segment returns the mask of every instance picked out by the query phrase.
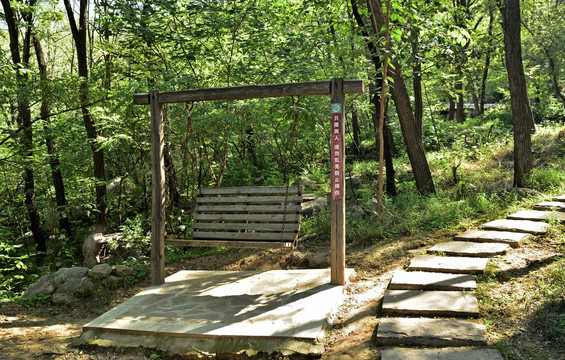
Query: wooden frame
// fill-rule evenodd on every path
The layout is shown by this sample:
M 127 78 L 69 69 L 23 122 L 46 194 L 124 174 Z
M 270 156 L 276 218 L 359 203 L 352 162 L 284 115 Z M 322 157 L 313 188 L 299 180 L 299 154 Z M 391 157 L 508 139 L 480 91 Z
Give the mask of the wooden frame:
M 152 173 L 152 224 L 151 247 L 151 285 L 160 285 L 164 283 L 165 273 L 165 257 L 164 253 L 165 235 L 165 186 L 164 157 L 163 104 L 170 103 L 201 101 L 248 99 L 255 98 L 298 96 L 331 95 L 331 102 L 344 104 L 345 94 L 364 93 L 364 80 L 352 80 L 334 79 L 330 81 L 324 81 L 231 87 L 160 92 L 156 89 L 148 93 L 133 94 L 134 104 L 143 105 L 150 105 L 151 117 L 151 151 Z M 345 195 L 338 200 L 332 199 L 331 210 L 331 284 L 345 285 Z M 341 175 L 341 189 L 345 190 L 345 183 Z M 343 121 L 341 131 L 345 134 Z M 344 110 L 342 105 L 341 110 L 343 120 Z M 343 176 L 343 165 L 341 171 Z

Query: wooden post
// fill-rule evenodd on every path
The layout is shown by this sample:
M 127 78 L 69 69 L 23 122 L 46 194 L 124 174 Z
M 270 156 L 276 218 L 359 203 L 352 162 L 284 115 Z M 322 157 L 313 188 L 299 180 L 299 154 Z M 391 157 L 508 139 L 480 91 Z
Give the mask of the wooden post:
M 165 226 L 165 183 L 164 160 L 164 145 L 163 112 L 162 105 L 158 102 L 159 90 L 151 90 L 150 95 L 151 127 L 151 153 L 152 175 L 152 214 L 151 237 L 151 285 L 162 285 L 165 281 L 165 263 L 164 248 Z
M 345 285 L 345 184 L 344 177 L 345 173 L 344 168 L 345 160 L 344 145 L 345 123 L 344 111 L 345 101 L 345 96 L 343 88 L 343 79 L 339 78 L 331 80 L 331 127 L 332 145 L 331 150 L 332 168 L 331 179 L 332 183 L 331 220 L 331 284 L 340 285 Z

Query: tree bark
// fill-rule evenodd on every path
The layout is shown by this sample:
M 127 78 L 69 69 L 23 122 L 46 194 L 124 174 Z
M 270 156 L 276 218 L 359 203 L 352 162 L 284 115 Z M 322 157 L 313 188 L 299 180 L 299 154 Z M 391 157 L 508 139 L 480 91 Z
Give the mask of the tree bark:
M 387 184 L 386 185 L 388 195 L 396 195 L 396 191 L 395 172 L 392 159 L 393 158 L 394 142 L 392 137 L 392 133 L 385 120 L 383 124 L 384 137 L 385 141 L 384 146 L 384 150 L 385 168 Z M 376 48 L 372 42 L 367 41 L 366 44 L 377 75 L 375 83 L 379 84 L 382 82 L 381 61 Z M 377 95 L 377 90 L 373 85 L 370 96 L 375 108 L 375 112 L 373 115 L 373 123 L 375 131 L 376 146 L 379 148 L 379 144 L 377 132 L 378 124 L 377 114 L 380 114 L 380 102 Z M 353 15 L 361 31 L 364 38 L 368 39 L 370 34 L 365 30 L 365 25 L 359 13 L 356 0 L 351 0 Z
M 50 165 L 53 183 L 55 190 L 56 203 L 59 214 L 59 224 L 61 228 L 66 234 L 68 238 L 72 238 L 72 232 L 70 222 L 67 213 L 67 203 L 63 178 L 61 173 L 59 157 L 55 151 L 55 147 L 53 137 L 51 133 L 50 122 L 50 115 L 49 96 L 46 87 L 49 80 L 47 73 L 47 66 L 39 37 L 35 30 L 33 32 L 34 45 L 39 72 L 41 76 L 41 99 L 40 116 L 44 121 L 43 128 L 49 163 Z M 33 27 L 32 23 L 27 26 Z
M 412 46 L 412 51 L 415 56 L 414 64 L 413 69 L 413 79 L 414 101 L 414 116 L 416 124 L 417 130 L 421 135 L 423 138 L 423 105 L 421 63 L 418 58 L 418 50 L 419 46 L 418 37 L 418 33 L 413 29 L 411 30 L 413 39 Z
M 89 109 L 88 61 L 87 54 L 87 18 L 88 0 L 80 0 L 79 11 L 79 22 L 77 26 L 70 0 L 64 0 L 64 3 L 68 17 L 71 30 L 76 47 L 78 74 L 81 79 L 79 92 L 80 96 L 82 117 L 93 156 L 93 162 L 94 174 L 96 181 L 95 187 L 96 193 L 96 232 L 105 232 L 107 224 L 107 208 L 104 157 L 104 151 L 98 143 L 98 139 L 101 134 L 101 132 L 96 125 Z
M 491 43 L 493 40 L 493 23 L 494 15 L 492 10 L 489 10 L 489 16 L 488 37 L 489 45 L 488 43 L 485 58 L 485 63 L 482 75 L 480 92 L 479 97 L 479 113 L 480 115 L 484 114 L 484 110 L 486 93 L 486 83 L 488 78 L 488 74 L 490 66 L 491 54 L 492 50 Z
M 455 89 L 457 93 L 457 103 L 455 121 L 458 123 L 463 123 L 465 120 L 464 98 L 463 91 L 463 85 L 461 81 L 458 81 L 455 85 Z M 463 76 L 461 75 L 463 74 L 458 72 L 458 76 Z
M 503 21 L 505 52 L 506 64 L 508 76 L 511 100 L 511 105 L 513 117 L 514 143 L 514 187 L 521 187 L 525 185 L 526 178 L 533 168 L 533 162 L 531 144 L 531 135 L 535 130 L 535 126 L 526 85 L 526 80 L 523 67 L 521 49 L 520 0 L 504 0 L 501 10 Z
M 393 86 L 391 86 L 391 94 L 397 110 L 402 132 L 418 191 L 423 194 L 431 193 L 435 193 L 435 188 L 433 180 L 425 154 L 423 143 L 423 138 L 416 123 L 410 102 L 410 98 L 401 72 L 401 65 L 397 62 L 393 62 L 391 68 L 390 75 L 393 80 Z M 380 1 L 370 0 L 374 4 L 369 8 L 374 10 L 373 14 L 376 24 L 373 24 L 373 31 L 378 35 L 384 24 L 384 17 Z
M 10 43 L 10 50 L 18 87 L 19 89 L 17 99 L 17 114 L 16 121 L 18 125 L 22 130 L 21 141 L 22 147 L 21 151 L 24 158 L 24 180 L 25 204 L 30 222 L 30 226 L 36 246 L 36 250 L 40 253 L 38 260 L 42 260 L 46 251 L 46 239 L 42 228 L 39 214 L 36 203 L 35 185 L 33 163 L 33 132 L 31 118 L 30 103 L 27 95 L 28 77 L 27 72 L 22 72 L 17 70 L 17 66 L 21 64 L 27 70 L 29 66 L 31 39 L 31 28 L 26 26 L 25 34 L 22 48 L 20 54 L 19 32 L 16 15 L 9 0 L 1 0 L 4 9 L 5 19 L 8 28 Z M 32 14 L 23 11 L 21 15 L 25 18 L 27 23 L 31 23 L 32 19 Z M 34 6 L 35 1 L 26 5 Z

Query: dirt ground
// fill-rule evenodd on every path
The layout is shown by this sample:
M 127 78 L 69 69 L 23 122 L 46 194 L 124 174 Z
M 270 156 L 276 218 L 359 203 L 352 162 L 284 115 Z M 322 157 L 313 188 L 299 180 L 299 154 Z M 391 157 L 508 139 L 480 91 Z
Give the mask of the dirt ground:
M 0 303 L 0 359 L 70 359 L 74 360 L 99 359 L 182 359 L 179 355 L 165 354 L 150 349 L 136 348 L 132 349 L 74 346 L 73 341 L 79 337 L 83 325 L 148 286 L 149 282 L 145 280 L 133 286 L 109 291 L 87 299 L 73 307 L 46 305 L 27 307 L 20 303 Z M 450 239 L 453 234 L 440 232 L 388 240 L 375 244 L 356 244 L 347 248 L 347 266 L 356 269 L 356 279 L 346 287 L 343 304 L 330 318 L 333 327 L 326 340 L 324 359 L 379 359 L 379 353 L 374 341 L 382 295 L 392 275 L 392 271 L 406 266 L 414 255 L 421 254 L 434 243 Z M 329 257 L 329 246 L 328 242 L 308 241 L 300 244 L 296 251 L 280 250 L 234 249 L 210 256 L 167 265 L 168 275 L 183 269 L 206 270 L 249 270 L 321 267 Z M 522 282 L 511 281 L 512 276 L 498 278 L 489 289 L 489 297 L 502 298 L 520 290 L 520 284 L 527 284 L 526 278 L 542 268 L 539 264 L 561 255 L 556 241 L 529 241 L 522 247 L 501 258 L 495 260 L 492 270 L 504 274 L 521 274 Z M 553 360 L 552 354 L 564 354 L 563 349 L 535 336 L 535 329 L 526 327 L 527 315 L 514 314 L 511 319 L 495 318 L 486 314 L 489 321 L 488 328 L 490 342 L 494 344 L 505 339 L 511 343 L 521 338 L 508 335 L 520 324 L 525 327 L 522 334 L 532 347 L 542 348 Z M 285 359 L 289 357 L 273 355 L 261 355 L 256 358 L 271 359 Z M 232 359 L 227 354 L 217 358 Z M 530 267 L 532 271 L 524 271 Z

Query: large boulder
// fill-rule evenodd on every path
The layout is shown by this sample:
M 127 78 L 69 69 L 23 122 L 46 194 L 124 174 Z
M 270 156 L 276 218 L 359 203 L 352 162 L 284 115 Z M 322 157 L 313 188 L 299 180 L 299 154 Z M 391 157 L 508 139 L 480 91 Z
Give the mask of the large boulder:
M 132 274 L 133 272 L 133 268 L 123 265 L 116 265 L 115 268 L 115 272 L 116 276 L 121 277 L 126 277 Z
M 323 210 L 321 209 L 327 208 L 329 201 L 330 200 L 320 195 L 312 194 L 303 195 L 304 201 L 302 204 L 302 215 L 306 217 L 311 216 L 317 212 Z
M 87 295 L 91 293 L 94 287 L 92 280 L 85 276 L 81 278 L 72 278 L 68 280 L 60 286 L 52 297 L 52 302 L 55 304 L 68 305 L 72 304 L 75 300 L 75 296 L 82 296 Z
M 85 267 L 72 267 L 70 268 L 61 268 L 57 270 L 54 274 L 54 281 L 56 288 L 62 285 L 70 279 L 82 278 L 87 275 L 89 269 Z
M 100 280 L 104 279 L 109 276 L 112 271 L 112 267 L 110 265 L 103 263 L 105 264 L 100 264 L 96 265 L 89 271 L 88 276 L 94 279 Z
M 39 294 L 46 295 L 50 295 L 54 293 L 57 288 L 54 282 L 54 278 L 55 278 L 54 274 L 48 274 L 43 276 L 36 282 L 30 285 L 25 291 L 23 296 L 26 297 L 34 296 Z
M 107 245 L 118 241 L 122 238 L 122 234 L 118 233 L 105 235 L 101 233 L 95 233 L 88 236 L 85 240 L 83 244 L 82 249 L 84 259 L 83 266 L 90 268 L 101 262 L 100 257 L 101 259 L 102 252 Z
M 353 205 L 346 208 L 346 218 L 349 220 L 357 220 L 361 219 L 367 215 L 367 214 L 361 206 L 357 205 Z

